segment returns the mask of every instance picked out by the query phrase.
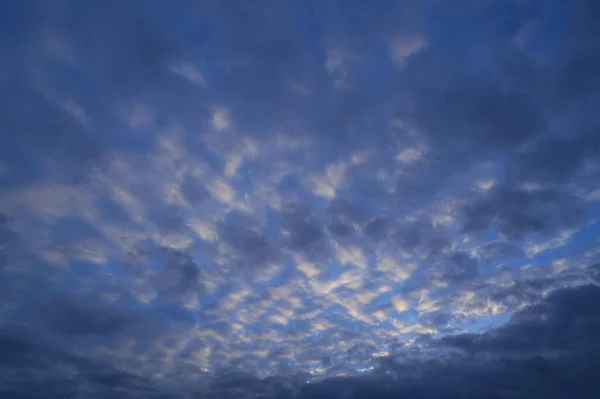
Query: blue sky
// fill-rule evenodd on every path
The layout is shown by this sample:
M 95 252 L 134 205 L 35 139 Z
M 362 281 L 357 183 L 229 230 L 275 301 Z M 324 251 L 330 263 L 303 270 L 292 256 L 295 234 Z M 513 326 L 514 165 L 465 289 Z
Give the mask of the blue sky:
M 501 387 L 507 361 L 519 361 L 517 369 L 544 360 L 559 375 L 598 349 L 590 338 L 600 314 L 589 306 L 598 296 L 600 245 L 600 119 L 596 110 L 600 94 L 599 8 L 594 1 L 350 1 L 116 1 L 4 1 L 0 6 L 0 349 L 0 390 L 10 396 L 73 393 L 115 397 L 192 397 L 187 395 L 290 397 L 388 397 L 408 392 L 415 397 L 482 397 L 494 388 L 467 382 L 474 367 Z M 594 396 L 583 372 L 581 385 L 553 387 L 554 392 Z M 518 390 L 540 394 L 553 385 L 535 385 L 524 370 Z M 573 314 L 589 319 L 585 333 L 565 331 Z M 559 337 L 541 343 L 532 341 L 527 332 Z M 400 371 L 400 366 L 419 370 L 417 378 Z M 518 341 L 521 354 L 511 352 Z

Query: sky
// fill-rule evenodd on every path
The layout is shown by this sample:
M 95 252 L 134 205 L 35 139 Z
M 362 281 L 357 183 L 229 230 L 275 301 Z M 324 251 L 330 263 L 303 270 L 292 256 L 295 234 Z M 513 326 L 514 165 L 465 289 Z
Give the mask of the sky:
M 600 104 L 600 2 L 592 0 L 251 0 L 5 0 L 0 2 L 0 398 L 182 398 L 330 399 L 453 398 L 600 398 Z

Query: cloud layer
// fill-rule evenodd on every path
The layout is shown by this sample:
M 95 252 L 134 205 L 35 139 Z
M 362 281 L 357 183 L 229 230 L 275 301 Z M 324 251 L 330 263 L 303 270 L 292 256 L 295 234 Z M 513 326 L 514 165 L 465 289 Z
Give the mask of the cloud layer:
M 0 265 L 0 392 L 9 397 L 214 397 L 376 398 L 399 397 L 596 397 L 599 262 L 600 120 L 596 111 L 600 93 L 600 49 L 597 44 L 600 7 L 593 1 L 487 1 L 277 2 L 105 1 L 93 3 L 6 0 L 0 7 Z

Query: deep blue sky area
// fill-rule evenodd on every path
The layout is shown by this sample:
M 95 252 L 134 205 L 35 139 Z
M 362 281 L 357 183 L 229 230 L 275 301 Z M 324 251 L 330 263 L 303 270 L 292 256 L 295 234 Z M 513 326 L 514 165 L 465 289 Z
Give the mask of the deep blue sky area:
M 596 0 L 247 0 L 0 0 L 0 399 L 77 398 L 434 399 L 600 398 L 600 5 Z

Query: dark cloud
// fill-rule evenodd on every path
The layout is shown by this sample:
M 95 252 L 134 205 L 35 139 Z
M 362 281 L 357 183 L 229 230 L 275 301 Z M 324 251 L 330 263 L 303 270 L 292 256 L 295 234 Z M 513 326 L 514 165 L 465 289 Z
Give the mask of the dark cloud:
M 0 271 L 3 269 L 6 263 L 9 249 L 16 245 L 19 238 L 18 234 L 12 230 L 10 224 L 13 219 L 4 214 L 0 212 Z
M 365 224 L 364 231 L 365 235 L 375 243 L 379 244 L 384 243 L 403 250 L 409 253 L 423 257 L 432 259 L 440 255 L 445 248 L 449 246 L 450 242 L 447 234 L 441 226 L 435 226 L 429 217 L 423 216 L 416 219 L 402 222 L 388 217 L 377 217 L 370 220 Z
M 456 252 L 446 257 L 432 271 L 432 279 L 435 281 L 442 282 L 448 284 L 459 284 L 476 278 L 479 274 L 479 266 L 476 260 L 464 252 Z
M 592 280 L 597 283 L 600 284 L 600 263 L 596 263 L 587 267 L 587 272 Z
M 584 354 L 588 350 L 590 355 L 596 353 L 600 349 L 594 337 L 600 330 L 600 313 L 595 305 L 600 297 L 600 289 L 594 285 L 585 285 L 576 288 L 556 290 L 540 303 L 531 306 L 514 314 L 507 324 L 494 330 L 478 335 L 470 334 L 446 337 L 440 340 L 441 344 L 452 346 L 471 353 L 496 353 L 502 356 L 516 355 L 525 357 L 534 354 L 546 355 L 559 354 L 566 355 L 576 353 Z
M 41 177 L 46 176 L 51 172 L 66 176 L 68 182 L 78 182 L 98 165 L 103 154 L 103 149 L 100 142 L 86 133 L 84 126 L 58 104 L 53 102 L 34 88 L 17 86 L 12 81 L 0 97 L 0 126 L 4 143 L 2 153 L 6 163 L 5 167 L 11 171 L 13 176 L 17 175 L 23 177 L 17 180 L 11 179 L 3 183 L 10 186 Z M 52 166 L 43 169 L 33 161 L 37 158 L 45 159 Z M 31 160 L 22 170 L 24 158 Z M 37 116 L 32 119 L 32 114 Z
M 89 300 L 63 295 L 52 300 L 48 305 L 44 306 L 40 309 L 42 316 L 46 321 L 50 328 L 61 333 L 73 336 L 92 336 L 113 337 L 121 333 L 135 322 L 135 315 L 120 308 L 94 303 L 90 303 Z
M 192 206 L 196 206 L 209 196 L 208 190 L 203 186 L 201 180 L 193 177 L 189 175 L 186 175 L 181 185 L 181 190 L 184 197 Z
M 0 394 L 6 397 L 27 399 L 40 397 L 55 398 L 76 397 L 83 394 L 90 398 L 102 398 L 108 396 L 130 398 L 146 397 L 153 398 L 164 398 L 164 392 L 154 386 L 150 381 L 140 377 L 71 353 L 62 347 L 51 343 L 42 336 L 24 327 L 16 325 L 5 325 L 0 328 L 0 372 L 2 376 L 0 387 Z
M 333 235 L 342 238 L 351 236 L 355 234 L 356 230 L 352 225 L 341 222 L 339 223 L 333 223 L 328 225 L 328 231 Z
M 508 167 L 509 177 L 521 182 L 549 184 L 562 184 L 571 180 L 586 162 L 597 160 L 600 148 L 600 141 L 596 138 L 596 134 L 586 131 L 580 132 L 581 127 L 576 125 L 573 128 L 576 132 L 570 132 L 570 138 L 559 138 L 543 139 L 531 145 L 525 150 L 517 155 L 513 164 Z M 599 124 L 595 130 L 600 127 Z
M 286 238 L 287 243 L 292 250 L 308 253 L 312 251 L 321 252 L 325 251 L 325 232 L 320 220 L 308 209 L 302 208 L 297 208 L 290 212 L 287 212 L 284 216 L 284 228 L 288 229 L 288 234 Z
M 328 224 L 328 229 L 332 235 L 342 238 L 351 236 L 357 233 L 357 227 L 365 224 L 371 214 L 364 208 L 343 199 L 335 199 L 331 201 L 327 210 Z
M 155 284 L 158 294 L 163 298 L 167 300 L 180 299 L 185 299 L 187 296 L 196 294 L 202 297 L 205 293 L 204 285 L 202 279 L 202 272 L 200 268 L 193 259 L 191 255 L 187 253 L 164 248 L 161 251 L 164 258 L 163 266 L 159 271 L 155 280 Z
M 378 217 L 369 221 L 366 225 L 364 229 L 365 235 L 375 242 L 380 242 L 385 239 L 389 238 L 394 231 L 396 224 L 394 220 L 390 218 L 382 217 Z
M 259 227 L 255 227 L 253 223 L 248 223 L 242 216 L 241 220 L 236 218 L 221 225 L 220 230 L 219 237 L 226 243 L 230 250 L 227 255 L 231 266 L 243 269 L 250 269 L 260 268 L 276 260 L 280 255 L 279 249 L 265 236 L 259 232 Z
M 426 256 L 434 256 L 440 253 L 443 249 L 449 245 L 449 240 L 442 228 L 436 227 L 430 219 L 426 217 L 409 222 L 400 224 L 397 230 L 393 233 L 392 237 L 395 242 L 407 251 L 420 253 Z
M 584 208 L 581 200 L 567 193 L 553 189 L 540 189 L 528 190 L 503 186 L 492 188 L 489 193 L 482 198 L 466 205 L 463 209 L 462 230 L 466 233 L 491 229 L 511 239 L 519 238 L 532 233 L 548 234 L 567 228 L 572 228 L 578 223 L 584 212 Z

